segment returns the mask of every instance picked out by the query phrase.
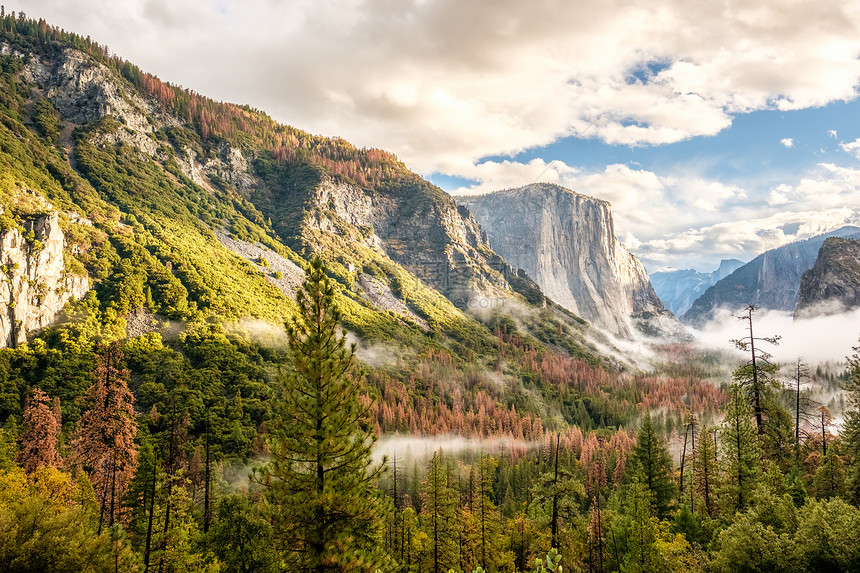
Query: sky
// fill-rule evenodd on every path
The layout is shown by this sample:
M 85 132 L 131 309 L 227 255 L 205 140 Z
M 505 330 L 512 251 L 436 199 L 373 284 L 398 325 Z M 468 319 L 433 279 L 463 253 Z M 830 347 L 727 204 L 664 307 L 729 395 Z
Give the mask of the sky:
M 455 195 L 482 193 L 543 181 L 612 202 L 616 234 L 653 272 L 675 267 L 714 271 L 724 257 L 748 260 L 764 250 L 850 224 L 860 224 L 860 3 L 853 0 L 721 0 L 580 1 L 576 0 L 330 0 L 46 0 L 4 2 L 6 11 L 19 11 L 98 41 L 150 73 L 218 100 L 252 105 L 279 121 L 313 133 L 342 137 L 357 145 L 391 150 L 413 170 Z

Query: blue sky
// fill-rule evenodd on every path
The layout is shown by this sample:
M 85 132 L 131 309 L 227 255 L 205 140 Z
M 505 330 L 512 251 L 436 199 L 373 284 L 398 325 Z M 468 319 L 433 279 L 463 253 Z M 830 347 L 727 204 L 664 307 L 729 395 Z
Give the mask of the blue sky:
M 722 258 L 748 259 L 771 247 L 860 221 L 860 128 L 857 96 L 860 83 L 860 6 L 854 0 L 729 1 L 617 0 L 560 3 L 555 0 L 327 0 L 247 0 L 241 4 L 212 0 L 78 0 L 30 0 L 6 3 L 6 11 L 17 10 L 95 39 L 153 74 L 217 99 L 253 105 L 280 121 L 314 133 L 343 137 L 358 145 L 392 150 L 413 169 L 453 194 L 484 193 L 544 180 L 612 202 L 616 233 L 651 271 L 669 267 L 713 270 Z

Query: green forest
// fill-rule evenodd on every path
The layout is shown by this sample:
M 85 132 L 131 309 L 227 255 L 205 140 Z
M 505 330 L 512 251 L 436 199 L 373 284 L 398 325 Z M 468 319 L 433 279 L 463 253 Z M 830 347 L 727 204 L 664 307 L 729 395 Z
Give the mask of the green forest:
M 348 226 L 327 234 L 306 225 L 313 206 L 308 191 L 329 178 L 403 201 L 411 213 L 451 200 L 389 154 L 279 125 L 256 109 L 217 102 L 158 80 L 93 41 L 25 17 L 3 13 L 0 24 L 0 176 L 0 234 L 18 232 L 34 253 L 42 248 L 27 224 L 56 211 L 66 239 L 65 273 L 90 278 L 92 290 L 64 308 L 55 324 L 31 334 L 26 343 L 0 349 L 0 570 L 12 572 L 357 571 L 377 572 L 860 571 L 860 348 L 839 371 L 768 362 L 768 339 L 738 339 L 749 360 L 724 367 L 725 356 L 674 343 L 656 348 L 657 365 L 644 372 L 609 359 L 584 340 L 584 321 L 543 298 L 527 280 L 512 275 L 510 298 L 528 312 L 470 315 L 391 258 L 361 243 L 372 231 Z M 171 122 L 150 118 L 149 155 L 122 138 L 133 132 L 120 115 L 73 122 L 63 101 L 37 86 L 30 73 L 32 61 L 52 62 L 70 51 L 105 69 L 127 102 L 148 97 Z M 245 193 L 225 179 L 195 182 L 180 166 L 187 149 L 213 161 L 227 144 L 243 150 L 261 186 Z M 405 317 L 370 304 L 356 287 L 360 273 L 373 277 L 399 296 L 412 314 Z M 809 378 L 841 394 L 843 422 L 802 388 Z M 299 267 L 303 280 L 293 298 L 284 294 L 274 259 Z M 435 444 L 430 453 L 379 455 L 391 438 Z M 249 260 L 226 248 L 224 236 L 267 253 Z M 447 448 L 449 437 L 469 441 L 471 449 Z M 4 280 L 18 271 L 3 265 Z M 150 326 L 135 332 L 142 316 Z

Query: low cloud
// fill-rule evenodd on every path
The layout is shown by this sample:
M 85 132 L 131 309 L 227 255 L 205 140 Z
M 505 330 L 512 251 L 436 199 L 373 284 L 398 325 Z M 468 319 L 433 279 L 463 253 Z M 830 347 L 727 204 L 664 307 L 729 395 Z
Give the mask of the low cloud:
M 781 336 L 778 347 L 764 343 L 758 346 L 773 355 L 773 361 L 789 364 L 802 357 L 813 363 L 842 362 L 851 354 L 860 337 L 860 308 L 853 311 L 807 319 L 794 320 L 792 312 L 759 310 L 753 314 L 755 336 Z M 736 318 L 739 314 L 720 308 L 713 320 L 700 330 L 693 331 L 699 344 L 710 348 L 721 349 L 732 349 L 731 341 L 748 335 L 748 322 Z M 735 351 L 740 364 L 750 356 L 739 351 Z
M 794 147 L 794 143 L 793 139 L 789 138 L 785 138 L 780 140 L 780 142 L 784 147 L 789 148 L 790 148 Z

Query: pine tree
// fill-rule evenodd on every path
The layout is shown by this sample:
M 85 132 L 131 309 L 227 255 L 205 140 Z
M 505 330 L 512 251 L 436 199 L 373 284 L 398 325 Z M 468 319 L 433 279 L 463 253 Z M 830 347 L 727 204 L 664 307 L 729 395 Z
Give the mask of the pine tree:
M 840 458 L 836 447 L 830 447 L 822 459 L 819 467 L 814 476 L 812 486 L 812 493 L 816 498 L 823 499 L 827 499 L 844 496 L 846 491 L 845 474 L 842 461 Z
M 123 353 L 115 342 L 101 350 L 93 376 L 94 382 L 85 395 L 85 402 L 89 407 L 79 419 L 77 433 L 72 442 L 77 460 L 89 473 L 101 507 L 99 533 L 106 517 L 110 525 L 114 525 L 120 506 L 120 500 L 134 474 L 137 458 L 137 447 L 134 442 L 137 426 L 133 404 L 134 398 L 127 385 L 128 371 L 122 365 Z
M 734 385 L 732 389 L 731 399 L 726 407 L 721 433 L 721 447 L 723 455 L 724 479 L 727 495 L 724 501 L 728 507 L 736 511 L 744 508 L 750 499 L 760 473 L 761 455 L 756 433 L 752 423 L 753 411 L 745 400 L 741 389 Z
M 265 486 L 274 525 L 291 571 L 374 571 L 382 568 L 387 559 L 382 553 L 383 503 L 375 485 L 383 466 L 373 466 L 370 447 L 376 438 L 368 422 L 367 409 L 359 400 L 363 382 L 356 372 L 354 346 L 348 349 L 338 327 L 340 316 L 334 302 L 335 289 L 320 258 L 311 261 L 306 280 L 297 294 L 298 316 L 288 327 L 290 369 L 281 373 L 278 380 L 282 392 L 273 409 L 270 438 L 271 461 L 261 471 L 259 477 Z
M 630 470 L 638 477 L 642 484 L 651 492 L 654 511 L 661 518 L 667 515 L 676 491 L 676 487 L 673 474 L 673 466 L 671 457 L 665 443 L 657 434 L 654 428 L 650 414 L 647 414 L 639 430 L 636 444 L 633 449 L 630 461 Z
M 456 504 L 456 492 L 449 482 L 448 463 L 438 450 L 430 460 L 425 478 L 422 496 L 422 511 L 424 530 L 428 540 L 421 571 L 443 573 L 457 566 L 459 561 L 457 544 L 459 523 L 457 519 Z M 474 504 L 480 504 L 477 499 Z
M 718 477 L 719 473 L 718 469 L 717 448 L 715 433 L 709 429 L 703 429 L 697 442 L 693 458 L 693 486 L 699 499 L 696 509 L 702 511 L 712 518 L 716 517 L 717 507 Z
M 848 406 L 845 410 L 842 435 L 849 460 L 848 479 L 849 499 L 856 504 L 860 504 L 860 346 L 853 348 L 854 352 L 850 358 L 848 367 L 849 373 L 849 379 L 844 387 L 848 394 Z
M 22 448 L 18 458 L 23 468 L 30 474 L 40 467 L 56 467 L 62 464 L 62 459 L 56 447 L 61 428 L 59 404 L 53 409 L 49 406 L 49 397 L 40 388 L 34 388 L 26 402 L 23 419 L 26 430 L 22 438 Z

